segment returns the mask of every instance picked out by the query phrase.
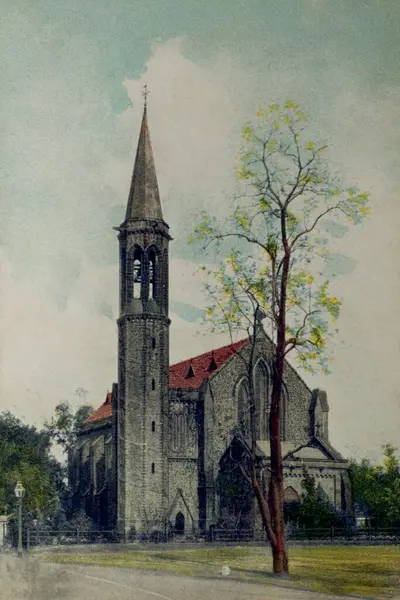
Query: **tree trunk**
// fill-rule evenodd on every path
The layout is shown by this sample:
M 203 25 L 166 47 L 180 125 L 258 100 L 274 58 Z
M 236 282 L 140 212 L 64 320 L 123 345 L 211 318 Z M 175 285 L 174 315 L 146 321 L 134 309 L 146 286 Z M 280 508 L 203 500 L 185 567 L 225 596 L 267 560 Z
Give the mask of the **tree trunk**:
M 253 480 L 253 487 L 258 504 L 263 526 L 271 546 L 273 558 L 273 571 L 275 574 L 282 575 L 288 574 L 288 557 L 285 546 L 284 528 L 282 530 L 284 535 L 277 535 L 273 520 L 270 513 L 269 504 L 266 499 L 260 486 L 258 480 Z
M 277 574 L 284 574 L 288 573 L 288 559 L 286 550 L 285 537 L 284 510 L 284 492 L 283 469 L 282 453 L 280 435 L 280 414 L 282 390 L 284 361 L 283 357 L 282 346 L 284 343 L 284 334 L 283 337 L 283 344 L 278 330 L 277 356 L 276 356 L 272 395 L 270 422 L 270 455 L 271 475 L 269 499 L 272 524 L 276 540 L 276 544 L 272 546 L 273 558 L 273 571 Z

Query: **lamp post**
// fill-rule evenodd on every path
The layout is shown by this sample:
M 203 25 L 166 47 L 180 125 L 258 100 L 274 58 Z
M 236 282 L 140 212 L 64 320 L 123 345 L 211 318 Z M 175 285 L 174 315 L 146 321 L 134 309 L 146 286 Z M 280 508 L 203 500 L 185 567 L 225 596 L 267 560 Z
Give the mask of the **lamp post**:
M 18 499 L 18 556 L 22 558 L 22 500 L 25 490 L 21 482 L 22 481 L 18 481 L 14 490 L 16 498 Z
M 33 520 L 33 525 L 35 529 L 35 544 L 37 547 L 38 543 L 38 520 L 36 519 Z

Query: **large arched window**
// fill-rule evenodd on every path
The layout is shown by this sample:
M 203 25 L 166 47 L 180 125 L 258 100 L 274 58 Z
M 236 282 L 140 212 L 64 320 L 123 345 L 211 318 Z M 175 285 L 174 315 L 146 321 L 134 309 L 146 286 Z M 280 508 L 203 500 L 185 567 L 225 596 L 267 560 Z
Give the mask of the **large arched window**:
M 268 369 L 265 363 L 261 360 L 256 364 L 254 381 L 255 385 L 255 398 L 256 408 L 255 412 L 256 426 L 256 431 L 257 439 L 263 440 L 264 439 L 269 439 L 269 420 L 270 398 L 270 386 Z
M 287 389 L 285 384 L 283 382 L 283 387 L 280 406 L 280 440 L 285 442 L 287 433 L 287 414 L 288 394 Z M 265 439 L 270 439 L 269 431 L 270 433 L 269 423 L 271 408 L 271 397 L 270 399 L 266 415 L 267 438 Z
M 256 366 L 255 371 L 255 385 L 256 407 L 256 418 L 258 411 L 259 417 L 256 421 L 257 425 L 257 435 L 260 439 L 270 440 L 270 420 L 272 393 L 272 383 L 270 367 L 266 365 L 263 361 L 259 361 Z M 287 409 L 288 399 L 288 392 L 285 383 L 283 383 L 280 418 L 280 439 L 285 442 L 286 436 Z
M 249 395 L 248 382 L 244 379 L 239 383 L 237 392 L 238 406 L 238 416 L 239 426 L 243 435 L 247 437 L 250 435 L 250 414 Z

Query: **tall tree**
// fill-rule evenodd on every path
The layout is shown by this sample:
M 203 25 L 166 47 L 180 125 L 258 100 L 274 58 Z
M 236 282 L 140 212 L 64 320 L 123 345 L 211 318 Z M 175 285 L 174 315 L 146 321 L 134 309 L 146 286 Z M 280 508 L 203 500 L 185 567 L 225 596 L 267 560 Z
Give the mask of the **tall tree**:
M 318 528 L 326 528 L 334 525 L 338 526 L 342 525 L 342 519 L 340 513 L 332 506 L 322 489 L 317 486 L 314 478 L 306 472 L 304 478 L 301 483 L 302 489 L 302 501 L 297 514 L 299 524 L 311 529 Z
M 45 429 L 48 433 L 53 441 L 59 445 L 67 453 L 75 444 L 78 432 L 88 417 L 93 411 L 92 407 L 86 404 L 82 405 L 75 410 L 68 402 L 62 402 L 56 406 L 54 415 L 50 420 L 45 422 Z
M 382 464 L 374 465 L 368 459 L 363 459 L 359 462 L 353 461 L 350 466 L 350 476 L 352 487 L 352 495 L 355 506 L 360 508 L 368 514 L 370 524 L 375 527 L 400 527 L 400 465 L 396 453 L 396 448 L 390 444 L 386 444 L 383 448 L 383 455 Z
M 275 348 L 272 373 L 272 392 L 269 424 L 270 432 L 270 472 L 268 502 L 264 497 L 257 467 L 254 422 L 250 425 L 252 440 L 247 452 L 252 471 L 245 474 L 251 482 L 267 535 L 272 547 L 274 573 L 289 572 L 284 530 L 283 489 L 283 460 L 280 439 L 280 415 L 285 360 L 292 352 L 301 366 L 312 373 L 315 363 L 328 372 L 328 337 L 331 333 L 331 323 L 338 319 L 341 301 L 328 292 L 329 283 L 324 275 L 321 263 L 327 254 L 329 235 L 335 230 L 347 231 L 346 225 L 359 223 L 369 212 L 368 193 L 343 187 L 331 174 L 324 156 L 327 146 L 309 139 L 306 130 L 306 117 L 296 104 L 287 101 L 283 106 L 271 105 L 258 110 L 255 123 L 248 122 L 243 129 L 243 146 L 237 171 L 238 180 L 243 183 L 243 194 L 231 215 L 221 222 L 206 213 L 193 233 L 192 240 L 201 240 L 204 250 L 214 245 L 225 260 L 215 269 L 202 268 L 212 277 L 206 288 L 212 300 L 207 312 L 213 330 L 228 330 L 233 334 L 239 330 L 246 329 L 254 349 L 260 313 L 270 320 Z M 256 402 L 251 363 L 254 354 L 245 356 L 249 372 L 249 417 L 254 421 Z
M 17 481 L 21 480 L 25 489 L 23 504 L 25 511 L 35 518 L 40 518 L 43 514 L 47 514 L 58 500 L 64 489 L 64 471 L 62 467 L 51 454 L 50 449 L 51 445 L 48 433 L 26 425 L 9 412 L 0 413 L 0 512 L 13 512 L 16 507 L 14 488 Z

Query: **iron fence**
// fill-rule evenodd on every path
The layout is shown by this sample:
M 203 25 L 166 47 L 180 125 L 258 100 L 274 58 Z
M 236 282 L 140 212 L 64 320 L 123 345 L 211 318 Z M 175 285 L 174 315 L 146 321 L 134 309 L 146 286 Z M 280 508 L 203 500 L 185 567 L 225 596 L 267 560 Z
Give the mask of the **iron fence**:
M 73 531 L 45 530 L 37 528 L 24 528 L 23 533 L 23 547 L 28 550 L 37 547 L 46 547 L 101 544 L 115 544 L 129 542 L 148 544 L 167 543 L 171 542 L 184 544 L 197 543 L 263 543 L 267 541 L 265 531 L 260 529 L 224 529 L 211 527 L 207 532 L 182 534 L 181 531 L 170 530 L 166 533 L 158 531 L 133 535 L 126 537 L 114 530 L 83 531 L 78 529 Z M 400 543 L 400 528 L 388 528 L 384 529 L 370 528 L 311 528 L 288 527 L 286 533 L 287 540 L 302 543 L 313 542 L 380 543 Z M 17 531 L 11 531 L 8 536 L 7 542 L 9 547 L 17 547 Z

